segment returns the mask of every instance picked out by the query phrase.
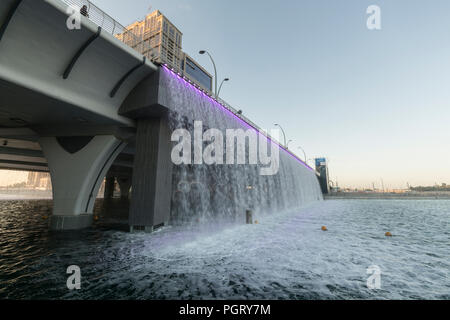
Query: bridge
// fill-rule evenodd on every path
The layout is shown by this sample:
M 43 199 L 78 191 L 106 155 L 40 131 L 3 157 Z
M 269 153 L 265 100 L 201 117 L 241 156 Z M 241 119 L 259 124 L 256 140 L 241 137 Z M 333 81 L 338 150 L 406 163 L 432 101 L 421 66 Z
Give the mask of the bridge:
M 53 213 L 49 226 L 55 230 L 72 230 L 85 228 L 92 224 L 94 203 L 100 187 L 106 176 L 106 188 L 110 193 L 111 178 L 117 177 L 124 197 L 132 190 L 129 220 L 130 229 L 152 231 L 154 227 L 168 224 L 172 218 L 186 215 L 190 211 L 199 212 L 202 216 L 217 212 L 241 211 L 244 207 L 282 209 L 322 199 L 318 182 L 313 170 L 266 133 L 223 101 L 213 98 L 167 65 L 157 65 L 118 39 L 117 34 L 127 32 L 120 24 L 94 6 L 89 17 L 81 16 L 81 30 L 70 30 L 67 26 L 69 0 L 1 0 L 0 8 L 0 169 L 7 169 L 50 172 L 53 192 Z M 251 128 L 280 149 L 281 172 L 273 177 L 261 177 L 256 172 L 256 168 L 247 166 L 235 168 L 212 166 L 174 166 L 171 161 L 171 130 L 181 126 L 188 128 L 194 120 L 201 120 L 212 128 Z M 202 188 L 196 196 L 180 190 L 184 181 L 203 181 Z M 233 205 L 224 205 L 223 201 L 231 201 Z

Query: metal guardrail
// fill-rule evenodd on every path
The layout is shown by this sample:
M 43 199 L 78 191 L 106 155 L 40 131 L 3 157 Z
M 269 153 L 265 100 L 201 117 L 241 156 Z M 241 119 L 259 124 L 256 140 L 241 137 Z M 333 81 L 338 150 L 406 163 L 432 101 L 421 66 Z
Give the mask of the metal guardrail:
M 272 137 L 269 133 L 261 128 L 247 117 L 241 113 L 238 112 L 240 111 L 236 109 L 230 105 L 225 101 L 219 97 L 215 99 L 225 107 L 231 112 L 233 113 L 239 118 L 255 129 L 259 132 L 266 136 L 269 139 L 280 146 L 290 153 L 291 153 L 287 148 L 287 147 L 282 144 L 276 139 Z
M 268 138 L 271 141 L 279 146 L 279 147 L 283 149 L 288 153 L 300 161 L 306 166 L 312 169 L 306 162 L 306 158 L 305 161 L 302 160 L 295 154 L 284 145 L 280 143 L 277 139 L 273 138 L 269 133 L 261 128 L 247 117 L 237 112 L 240 112 L 234 108 L 225 101 L 223 99 L 217 98 L 215 100 L 231 112 L 233 113 L 239 118 L 255 129 L 257 131 Z
M 140 36 L 132 32 L 118 22 L 102 10 L 88 0 L 60 0 L 78 11 L 85 5 L 87 8 L 87 18 L 101 28 L 114 36 L 136 51 L 141 54 L 143 51 L 149 60 L 153 61 L 157 58 L 152 47 L 144 42 L 144 33 Z M 262 129 L 252 121 L 243 115 L 236 109 L 225 101 L 219 98 L 216 99 L 210 92 L 205 92 L 212 98 L 239 118 L 275 143 L 309 167 L 308 165 L 277 140 L 270 136 L 267 131 Z M 172 66 L 168 65 L 169 68 L 174 69 L 174 72 L 178 72 L 177 68 L 172 68 Z M 196 87 L 200 90 L 205 91 L 198 86 Z
M 107 32 L 114 36 L 141 54 L 144 52 L 148 59 L 153 60 L 155 57 L 154 48 L 144 42 L 144 35 L 139 36 L 129 30 L 113 18 L 88 0 L 60 0 L 64 3 L 71 7 L 75 10 L 80 11 L 83 6 L 87 6 L 87 13 L 86 17 L 91 21 L 102 28 L 102 30 Z

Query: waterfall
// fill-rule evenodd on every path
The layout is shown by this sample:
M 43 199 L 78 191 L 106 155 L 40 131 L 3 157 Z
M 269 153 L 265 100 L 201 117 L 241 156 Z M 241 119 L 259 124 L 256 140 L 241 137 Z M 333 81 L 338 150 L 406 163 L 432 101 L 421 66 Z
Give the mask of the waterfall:
M 196 223 L 210 220 L 245 221 L 245 210 L 252 209 L 256 215 L 265 214 L 274 214 L 281 211 L 298 208 L 315 201 L 323 200 L 317 177 L 314 171 L 289 152 L 278 146 L 279 150 L 279 169 L 277 174 L 265 176 L 260 174 L 260 169 L 265 166 L 260 163 L 256 164 L 189 164 L 173 165 L 173 177 L 171 214 L 172 224 Z M 255 130 L 217 102 L 176 74 L 165 68 L 161 68 L 161 81 L 159 97 L 169 109 L 169 126 L 172 131 L 183 128 L 194 138 L 194 121 L 203 121 L 203 132 L 211 128 L 219 129 L 225 134 L 226 129 Z M 263 140 L 269 150 L 273 142 L 258 133 L 260 144 Z M 248 162 L 249 148 L 246 144 L 246 159 Z M 210 144 L 203 142 L 203 148 Z M 237 144 L 235 150 L 242 146 Z M 223 158 L 226 159 L 226 151 Z

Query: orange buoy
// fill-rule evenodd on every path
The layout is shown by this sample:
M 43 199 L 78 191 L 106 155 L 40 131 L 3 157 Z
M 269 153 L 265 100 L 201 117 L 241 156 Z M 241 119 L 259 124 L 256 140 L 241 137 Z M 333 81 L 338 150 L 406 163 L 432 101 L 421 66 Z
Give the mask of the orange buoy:
M 385 235 L 387 237 L 392 237 L 392 234 L 390 232 L 386 232 Z
M 324 231 L 328 231 L 327 227 L 326 226 L 322 226 L 321 230 Z
M 258 220 L 254 220 L 256 221 L 253 223 L 258 224 Z

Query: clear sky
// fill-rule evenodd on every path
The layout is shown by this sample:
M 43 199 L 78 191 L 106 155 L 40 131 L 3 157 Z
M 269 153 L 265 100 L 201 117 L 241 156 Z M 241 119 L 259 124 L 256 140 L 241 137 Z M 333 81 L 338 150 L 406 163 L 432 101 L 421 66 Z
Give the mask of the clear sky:
M 392 0 L 388 1 L 374 0 L 290 0 L 278 1 L 256 0 L 93 0 L 96 4 L 125 25 L 142 18 L 151 10 L 160 9 L 183 33 L 183 49 L 212 73 L 212 66 L 207 57 L 198 54 L 198 50 L 206 49 L 212 53 L 218 66 L 219 78 L 230 77 L 231 81 L 224 86 L 221 96 L 263 128 L 273 128 L 274 122 L 282 125 L 292 142 L 290 148 L 302 155 L 297 146 L 303 146 L 309 158 L 323 156 L 328 158 L 332 180 L 338 180 L 340 186 L 370 187 L 374 181 L 376 187 L 380 187 L 382 178 L 386 187 L 405 188 L 408 181 L 411 185 L 431 185 L 450 181 L 450 0 Z M 371 31 L 366 28 L 366 8 L 373 3 L 381 8 L 382 30 Z
M 388 1 L 370 0 L 286 0 L 282 1 L 248 0 L 138 0 L 129 1 L 94 0 L 95 3 L 125 25 L 142 18 L 151 10 L 160 9 L 183 33 L 183 49 L 212 73 L 212 66 L 207 57 L 198 55 L 198 49 L 206 49 L 211 52 L 218 66 L 219 78 L 230 77 L 231 81 L 224 86 L 221 96 L 262 127 L 271 129 L 276 122 L 283 126 L 289 139 L 294 141 L 289 147 L 301 153 L 296 146 L 304 147 L 308 158 L 323 156 L 329 158 L 332 181 L 337 179 L 340 186 L 380 186 L 383 178 L 385 186 L 404 188 L 407 182 L 413 185 L 431 185 L 450 181 L 450 0 L 392 0 Z M 373 3 L 381 8 L 381 31 L 371 31 L 366 28 L 366 8 Z

